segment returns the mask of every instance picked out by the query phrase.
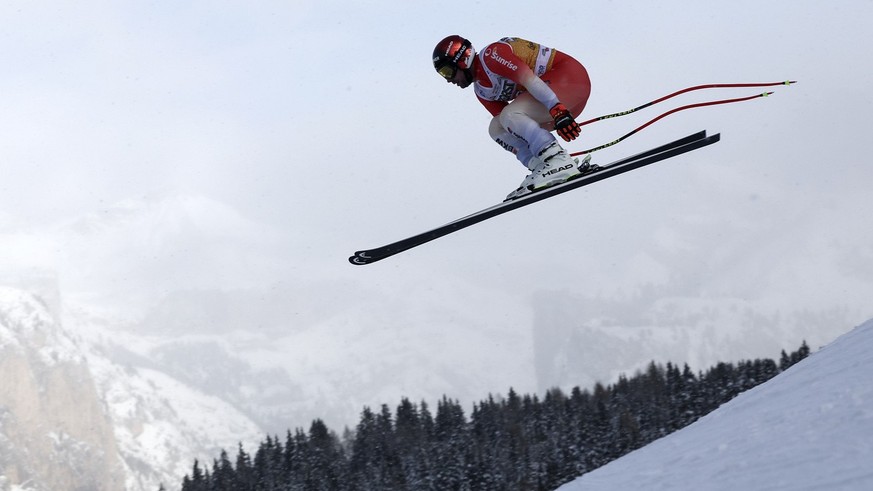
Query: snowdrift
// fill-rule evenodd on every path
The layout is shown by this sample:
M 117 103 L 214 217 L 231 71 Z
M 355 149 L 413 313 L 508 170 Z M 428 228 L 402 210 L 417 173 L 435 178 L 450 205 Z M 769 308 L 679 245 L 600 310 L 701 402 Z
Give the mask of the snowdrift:
M 560 491 L 625 490 L 866 490 L 873 489 L 873 318 L 768 382 L 744 393 L 697 422 L 561 487 Z

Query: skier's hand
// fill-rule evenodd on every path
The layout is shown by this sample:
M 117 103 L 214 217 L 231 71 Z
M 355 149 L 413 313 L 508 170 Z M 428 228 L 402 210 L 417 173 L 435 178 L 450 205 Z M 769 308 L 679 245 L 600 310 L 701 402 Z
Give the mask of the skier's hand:
M 560 102 L 550 109 L 550 113 L 554 120 L 555 128 L 560 136 L 567 142 L 573 140 L 581 134 L 581 127 L 574 119 L 572 115 L 563 104 Z

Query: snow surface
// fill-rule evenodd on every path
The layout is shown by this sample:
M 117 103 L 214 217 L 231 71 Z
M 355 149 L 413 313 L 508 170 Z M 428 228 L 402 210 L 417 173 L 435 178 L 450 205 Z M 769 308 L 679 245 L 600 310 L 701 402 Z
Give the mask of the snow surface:
M 873 490 L 873 320 L 869 320 L 770 381 L 742 394 L 692 425 L 583 476 L 559 489 L 563 491 L 622 490 Z

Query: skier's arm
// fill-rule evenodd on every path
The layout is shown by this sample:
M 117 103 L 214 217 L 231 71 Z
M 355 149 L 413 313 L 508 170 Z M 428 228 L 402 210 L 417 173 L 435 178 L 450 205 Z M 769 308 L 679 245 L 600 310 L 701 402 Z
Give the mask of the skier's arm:
M 560 102 L 552 89 L 535 74 L 525 61 L 514 53 L 509 45 L 502 43 L 495 43 L 488 47 L 493 50 L 494 56 L 484 58 L 489 69 L 499 76 L 507 78 L 521 86 L 548 109 L 553 107 Z
M 525 65 L 523 70 L 520 69 L 520 76 L 518 81 L 533 97 L 547 108 L 552 108 L 560 102 L 554 92 L 541 78 L 537 77 L 531 69 Z
M 519 70 L 521 73 L 520 83 L 525 87 L 530 94 L 547 108 L 554 121 L 555 130 L 567 142 L 571 141 L 578 137 L 581 133 L 581 128 L 575 120 L 569 110 L 560 102 L 555 94 L 549 86 L 533 73 L 531 69 L 524 65 L 525 70 Z
M 496 44 L 489 47 L 498 55 L 484 59 L 489 68 L 498 75 L 508 78 L 525 88 L 533 97 L 547 108 L 554 121 L 555 128 L 560 136 L 566 141 L 571 141 L 580 135 L 581 129 L 567 108 L 561 103 L 552 89 L 540 78 L 536 75 L 526 62 L 516 55 L 507 44 L 505 48 Z M 496 115 L 490 107 L 491 113 Z

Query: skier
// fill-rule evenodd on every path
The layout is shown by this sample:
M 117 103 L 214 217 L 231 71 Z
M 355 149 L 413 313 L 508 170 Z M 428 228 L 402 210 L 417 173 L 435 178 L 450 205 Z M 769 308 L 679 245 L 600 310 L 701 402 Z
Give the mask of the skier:
M 550 131 L 555 130 L 567 143 L 580 135 L 580 127 L 574 118 L 579 116 L 586 105 L 590 92 L 590 80 L 583 65 L 567 54 L 523 39 L 508 37 L 488 45 L 479 54 L 475 51 L 470 41 L 458 35 L 451 35 L 440 41 L 433 51 L 433 61 L 436 71 L 449 82 L 464 89 L 473 83 L 476 96 L 493 117 L 489 127 L 490 137 L 515 156 L 530 172 L 518 188 L 507 196 L 507 200 L 516 198 L 536 190 L 559 183 L 583 173 L 588 169 L 590 156 L 580 164 L 562 148 Z

